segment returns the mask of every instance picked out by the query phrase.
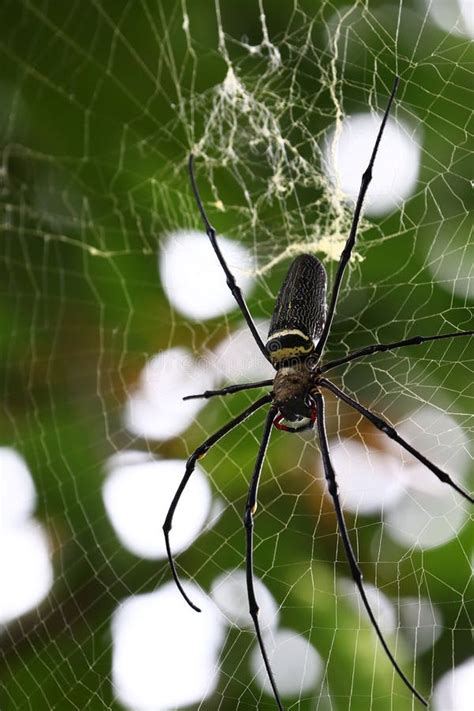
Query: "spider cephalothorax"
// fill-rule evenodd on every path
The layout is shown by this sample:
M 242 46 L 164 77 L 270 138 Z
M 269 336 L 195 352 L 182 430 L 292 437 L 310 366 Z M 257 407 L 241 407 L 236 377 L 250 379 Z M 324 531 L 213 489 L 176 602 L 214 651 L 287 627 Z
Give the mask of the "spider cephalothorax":
M 213 397 L 261 387 L 272 387 L 271 391 L 261 397 L 202 443 L 188 459 L 185 473 L 171 504 L 163 527 L 167 552 L 173 576 L 183 596 L 193 609 L 200 611 L 188 597 L 180 582 L 171 552 L 169 536 L 176 507 L 198 459 L 231 430 L 249 417 L 261 407 L 269 405 L 255 467 L 251 478 L 244 516 L 246 543 L 246 576 L 249 607 L 264 662 L 278 709 L 284 711 L 260 629 L 253 576 L 253 517 L 256 509 L 258 485 L 272 426 L 295 433 L 316 426 L 328 492 L 332 499 L 340 533 L 352 577 L 380 642 L 397 673 L 416 698 L 426 706 L 426 702 L 403 672 L 386 643 L 366 595 L 361 573 L 351 544 L 339 498 L 335 472 L 331 461 L 325 421 L 323 390 L 327 390 L 365 417 L 384 434 L 396 442 L 437 476 L 439 480 L 449 485 L 467 500 L 474 504 L 474 499 L 438 467 L 403 439 L 388 422 L 352 398 L 324 377 L 328 370 L 365 356 L 435 340 L 472 335 L 474 331 L 464 331 L 432 336 L 418 336 L 386 344 L 377 343 L 332 361 L 319 363 L 330 332 L 342 279 L 353 248 L 363 203 L 372 175 L 372 170 L 383 131 L 398 84 L 396 78 L 367 169 L 363 175 L 350 232 L 335 275 L 329 307 L 326 307 L 326 272 L 320 261 L 312 255 L 302 254 L 292 262 L 277 298 L 266 344 L 261 339 L 241 293 L 217 243 L 215 230 L 210 224 L 199 196 L 193 172 L 193 155 L 189 161 L 190 177 L 197 204 L 208 236 L 226 276 L 228 285 L 261 352 L 277 371 L 273 380 L 234 385 L 185 398 Z M 285 420 L 296 426 L 282 424 Z
M 316 406 L 313 394 L 313 387 L 315 376 L 303 360 L 302 362 L 286 366 L 280 367 L 277 372 L 273 384 L 273 403 L 279 409 L 273 423 L 277 429 L 288 431 L 301 431 L 312 428 L 316 419 Z M 294 423 L 294 426 L 287 426 L 284 422 Z
M 304 364 L 300 365 L 280 368 L 277 373 L 274 380 L 273 387 L 274 403 L 285 418 L 290 421 L 297 421 L 298 418 L 306 418 L 311 417 L 313 404 L 309 399 L 309 393 L 313 375 L 309 372 Z

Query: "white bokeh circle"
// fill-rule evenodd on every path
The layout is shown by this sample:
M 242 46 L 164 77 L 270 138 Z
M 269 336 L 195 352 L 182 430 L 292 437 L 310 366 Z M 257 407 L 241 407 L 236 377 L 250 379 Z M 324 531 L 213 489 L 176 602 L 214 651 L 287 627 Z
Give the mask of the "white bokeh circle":
M 42 526 L 36 520 L 31 519 L 14 526 L 0 526 L 0 575 L 1 579 L 0 592 L 0 624 L 5 624 L 34 608 L 46 597 L 53 583 L 53 571 L 50 558 L 48 538 Z
M 274 378 L 275 371 L 269 362 L 265 359 L 257 345 L 247 325 L 244 325 L 231 333 L 219 343 L 211 357 L 216 376 L 224 382 L 233 383 L 255 381 Z M 269 325 L 268 321 L 256 320 L 255 324 L 264 344 L 267 339 Z
M 217 684 L 219 672 L 218 660 L 224 639 L 224 627 L 220 616 L 206 596 L 202 594 L 196 586 L 190 583 L 185 584 L 186 591 L 202 610 L 202 614 L 198 614 L 186 605 L 173 583 L 168 583 L 155 592 L 131 597 L 123 601 L 114 613 L 112 623 L 112 675 L 115 694 L 122 704 L 134 711 L 163 711 L 202 702 L 213 693 Z
M 433 695 L 433 711 L 471 711 L 474 697 L 474 657 L 471 657 L 448 672 L 444 674 L 436 684 Z
M 432 648 L 442 633 L 443 627 L 443 619 L 441 611 L 430 599 L 422 597 L 405 597 L 400 600 L 400 615 L 402 620 L 404 636 L 408 639 L 410 646 L 416 656 L 420 656 L 427 650 Z
M 142 370 L 138 384 L 129 397 L 126 403 L 123 416 L 125 425 L 130 432 L 139 436 L 152 439 L 163 440 L 179 435 L 194 421 L 196 414 L 206 405 L 206 400 L 195 400 L 183 401 L 184 396 L 201 392 L 214 386 L 216 379 L 212 365 L 204 359 L 197 360 L 183 347 L 174 347 L 157 354 L 150 359 Z
M 416 546 L 426 549 L 442 545 L 457 536 L 469 517 L 468 505 L 458 492 L 437 478 L 435 474 L 397 443 L 384 438 L 383 442 L 384 450 L 378 451 L 354 440 L 332 441 L 331 454 L 337 474 L 341 498 L 344 508 L 360 515 L 370 515 L 382 510 L 388 535 L 407 549 Z M 471 459 L 466 435 L 453 417 L 438 409 L 424 405 L 396 426 L 397 431 L 406 441 L 431 462 L 450 474 L 453 481 L 463 488 Z
M 216 605 L 232 624 L 240 628 L 253 629 L 253 622 L 250 615 L 245 572 L 241 570 L 226 571 L 216 578 L 212 584 L 211 595 Z M 276 627 L 278 623 L 278 607 L 273 596 L 263 582 L 258 578 L 254 576 L 254 587 L 259 606 L 259 623 L 262 630 L 271 627 Z
M 375 618 L 379 626 L 383 633 L 390 634 L 396 630 L 397 624 L 397 618 L 393 603 L 384 593 L 372 584 L 368 582 L 364 582 L 364 588 L 366 596 Z M 367 620 L 368 625 L 372 626 L 369 616 L 354 581 L 346 579 L 342 579 L 338 581 L 338 595 L 345 600 Z
M 432 19 L 442 30 L 455 36 L 469 37 L 474 40 L 474 9 L 472 0 L 424 0 L 424 5 L 426 5 Z
M 388 118 L 373 170 L 373 178 L 366 197 L 364 210 L 367 214 L 376 216 L 386 214 L 400 206 L 414 191 L 418 177 L 420 161 L 420 148 L 410 128 L 406 125 Z M 343 121 L 340 133 L 331 130 L 325 140 L 323 165 L 326 173 L 333 184 L 338 186 L 347 197 L 355 201 L 359 192 L 362 175 L 368 164 L 370 157 L 381 122 L 381 115 L 375 116 L 369 113 L 362 113 L 349 116 Z
M 146 455 L 142 459 L 127 461 L 127 457 L 121 460 L 115 454 L 107 468 L 109 472 L 103 486 L 103 498 L 107 513 L 117 535 L 125 548 L 136 555 L 150 559 L 166 558 L 166 551 L 162 527 L 170 504 L 185 471 L 186 462 L 182 460 L 158 460 Z M 199 534 L 205 524 L 210 511 L 212 499 L 209 483 L 202 469 L 196 463 L 196 468 L 180 500 L 174 519 L 173 528 L 170 534 L 172 550 L 176 555 L 189 546 Z
M 411 489 L 404 494 L 398 506 L 387 511 L 385 521 L 391 538 L 407 548 L 415 546 L 425 549 L 437 547 L 446 543 L 457 536 L 469 517 L 466 504 L 454 502 L 450 492 L 445 492 L 445 498 L 439 495 L 428 491 L 422 492 Z M 421 464 L 417 464 L 410 467 L 410 472 L 413 478 L 418 484 L 423 481 L 427 487 L 432 485 L 433 474 Z M 434 488 L 441 486 L 448 487 L 436 481 Z
M 171 305 L 186 317 L 199 321 L 225 314 L 237 308 L 237 304 L 227 285 L 225 274 L 214 252 L 207 236 L 204 232 L 190 230 L 170 233 L 162 244 L 159 259 L 159 267 L 162 286 Z M 244 246 L 219 234 L 218 239 L 219 248 L 244 295 L 250 293 L 254 280 L 255 263 L 248 249 Z
M 448 485 L 442 482 L 425 466 L 415 459 L 412 455 L 393 444 L 391 450 L 403 464 L 402 473 L 405 483 L 405 490 L 397 505 L 387 511 L 385 519 L 390 537 L 405 547 L 417 546 L 426 549 L 443 545 L 457 536 L 469 517 L 468 505 L 462 497 Z M 451 416 L 433 407 L 423 406 L 397 427 L 398 432 L 416 449 L 444 471 L 448 472 L 458 485 L 463 486 L 470 463 L 467 438 L 463 430 Z
M 276 631 L 271 635 L 265 635 L 265 643 L 270 663 L 280 694 L 286 697 L 299 697 L 314 690 L 320 679 L 324 668 L 324 664 L 319 654 L 311 644 L 295 631 L 283 628 Z M 272 691 L 259 646 L 257 644 L 252 651 L 250 663 L 252 672 L 260 688 L 268 695 L 272 695 Z
M 0 624 L 6 624 L 37 606 L 47 595 L 53 583 L 53 573 L 48 536 L 43 526 L 32 518 L 37 497 L 33 479 L 24 459 L 14 448 L 0 446 Z
M 347 439 L 331 444 L 331 458 L 336 471 L 341 501 L 344 509 L 363 515 L 370 515 L 395 504 L 404 493 L 404 482 L 400 472 L 400 466 L 394 457 L 389 453 L 371 448 L 359 441 Z
M 36 493 L 32 477 L 25 461 L 15 449 L 8 447 L 0 447 L 0 526 L 4 527 L 11 524 L 16 524 L 26 519 L 33 513 L 36 502 Z
M 467 435 L 454 418 L 443 410 L 429 405 L 423 405 L 402 422 L 397 428 L 400 434 L 409 441 L 411 445 L 421 452 L 438 466 L 450 471 L 453 477 L 456 476 L 459 483 L 463 481 L 471 462 Z M 414 461 L 412 455 L 401 450 L 406 464 Z M 440 482 L 437 490 L 440 496 L 450 489 Z M 409 484 L 413 486 L 418 486 L 411 476 Z M 420 492 L 425 490 L 424 484 L 420 482 Z M 432 474 L 432 480 L 438 483 L 436 477 Z

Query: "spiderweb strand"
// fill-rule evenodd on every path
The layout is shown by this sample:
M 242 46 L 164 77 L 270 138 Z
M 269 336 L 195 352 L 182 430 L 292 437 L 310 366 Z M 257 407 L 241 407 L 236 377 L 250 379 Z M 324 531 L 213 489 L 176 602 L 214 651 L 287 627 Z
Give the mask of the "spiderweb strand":
M 471 503 L 474 503 L 474 498 L 453 481 L 450 476 L 435 465 L 414 448 L 405 440 L 401 437 L 391 425 L 381 417 L 376 415 L 349 396 L 331 382 L 323 378 L 317 382 L 332 392 L 337 397 L 342 400 L 369 420 L 374 425 L 383 432 L 390 438 L 399 444 L 435 474 L 440 481 L 449 485 L 462 496 Z
M 427 342 L 452 338 L 469 336 L 474 334 L 472 329 L 467 331 L 450 333 L 426 337 L 420 336 L 413 337 L 401 341 L 384 344 L 374 344 L 363 348 L 338 359 L 333 360 L 324 365 L 320 368 L 320 372 L 323 373 L 340 365 L 350 362 L 359 358 L 379 352 L 385 352 L 412 345 L 419 345 Z
M 404 674 L 392 654 L 382 634 L 367 598 L 362 582 L 362 574 L 356 560 L 348 534 L 339 498 L 335 472 L 330 457 L 325 425 L 325 410 L 323 397 L 319 394 L 314 394 L 317 411 L 317 426 L 323 464 L 329 492 L 333 500 L 340 533 L 343 543 L 353 579 L 358 589 L 371 622 L 382 645 L 393 666 L 402 680 L 408 688 L 426 708 L 428 703 L 419 693 Z
M 175 582 L 182 595 L 191 608 L 198 612 L 201 611 L 189 598 L 183 588 L 178 575 L 171 550 L 169 536 L 172 526 L 173 517 L 180 498 L 195 468 L 196 461 L 204 456 L 209 450 L 216 443 L 229 432 L 241 423 L 262 406 L 270 402 L 272 395 L 265 395 L 252 404 L 236 417 L 226 424 L 199 446 L 187 460 L 186 465 L 185 473 L 174 496 L 163 525 L 163 529 L 168 559 Z
M 334 282 L 331 295 L 331 299 L 323 331 L 315 349 L 316 360 L 320 358 L 328 339 L 336 307 L 340 289 L 345 269 L 349 261 L 355 243 L 358 226 L 366 193 L 372 179 L 372 171 L 376 156 L 386 123 L 397 89 L 399 82 L 399 77 L 396 75 L 389 99 L 374 146 L 372 154 L 368 165 L 362 177 L 360 190 L 357 200 L 350 232 L 341 256 Z

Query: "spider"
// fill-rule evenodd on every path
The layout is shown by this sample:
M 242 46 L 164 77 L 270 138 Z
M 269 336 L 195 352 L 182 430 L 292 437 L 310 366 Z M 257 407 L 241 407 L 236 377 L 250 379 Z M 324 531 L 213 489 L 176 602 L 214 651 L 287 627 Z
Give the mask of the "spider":
M 209 240 L 225 274 L 227 283 L 260 350 L 276 371 L 275 379 L 234 385 L 183 398 L 208 398 L 256 388 L 271 387 L 271 391 L 261 397 L 202 443 L 187 460 L 185 472 L 169 508 L 163 527 L 168 558 L 174 580 L 186 602 L 196 611 L 200 611 L 187 595 L 179 579 L 171 551 L 169 535 L 176 507 L 198 459 L 223 437 L 264 405 L 270 405 L 265 421 L 262 437 L 249 487 L 244 514 L 246 545 L 246 580 L 249 608 L 261 653 L 278 709 L 283 711 L 283 706 L 262 637 L 258 615 L 259 609 L 255 593 L 253 573 L 253 517 L 256 509 L 258 485 L 272 427 L 289 432 L 299 432 L 316 427 L 327 487 L 333 502 L 339 531 L 352 577 L 377 635 L 395 670 L 414 696 L 426 707 L 427 702 L 408 679 L 396 661 L 383 636 L 370 605 L 362 581 L 362 577 L 347 530 L 339 498 L 335 472 L 331 461 L 326 430 L 323 392 L 328 391 L 359 413 L 423 464 L 440 480 L 450 486 L 471 503 L 474 499 L 438 467 L 403 439 L 388 422 L 355 400 L 325 377 L 328 370 L 378 352 L 384 352 L 432 341 L 473 335 L 473 330 L 430 336 L 418 336 L 391 343 L 376 343 L 329 362 L 320 361 L 329 336 L 336 309 L 341 283 L 355 243 L 357 230 L 366 193 L 372 178 L 372 170 L 388 116 L 399 84 L 399 76 L 395 78 L 367 168 L 363 174 L 350 231 L 337 268 L 328 309 L 326 305 L 326 271 L 321 262 L 310 254 L 299 255 L 291 264 L 277 298 L 266 343 L 262 341 L 238 285 L 223 256 L 216 239 L 216 232 L 209 222 L 200 197 L 194 174 L 192 153 L 188 165 L 192 189 Z

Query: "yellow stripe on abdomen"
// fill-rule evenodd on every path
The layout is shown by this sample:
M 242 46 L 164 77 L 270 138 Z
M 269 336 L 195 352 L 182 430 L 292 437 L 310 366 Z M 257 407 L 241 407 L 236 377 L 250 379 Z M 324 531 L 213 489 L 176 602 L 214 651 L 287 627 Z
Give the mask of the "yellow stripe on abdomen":
M 284 361 L 305 356 L 311 353 L 314 348 L 314 344 L 311 338 L 298 329 L 288 329 L 273 333 L 266 343 L 266 349 L 274 366 Z

